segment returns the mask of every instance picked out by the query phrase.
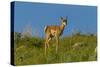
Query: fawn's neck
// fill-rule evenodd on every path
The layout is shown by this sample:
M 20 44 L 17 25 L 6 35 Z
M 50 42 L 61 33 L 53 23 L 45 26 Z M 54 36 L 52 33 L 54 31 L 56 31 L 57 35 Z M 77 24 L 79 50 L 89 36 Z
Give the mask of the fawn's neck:
M 65 25 L 63 24 L 60 25 L 61 32 L 63 32 L 63 31 L 65 27 Z

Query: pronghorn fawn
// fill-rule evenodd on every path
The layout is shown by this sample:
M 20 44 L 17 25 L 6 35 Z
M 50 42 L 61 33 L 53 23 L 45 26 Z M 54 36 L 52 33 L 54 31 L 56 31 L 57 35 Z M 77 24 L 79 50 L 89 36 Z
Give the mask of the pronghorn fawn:
M 45 26 L 44 30 L 45 34 L 45 56 L 46 54 L 47 46 L 49 49 L 49 43 L 52 38 L 55 38 L 56 40 L 56 44 L 57 42 L 56 47 L 56 53 L 57 53 L 59 46 L 59 38 L 63 33 L 64 29 L 67 24 L 67 16 L 66 18 L 62 18 L 61 16 L 60 20 L 61 18 L 61 25 L 59 26 L 55 25 L 49 26 Z

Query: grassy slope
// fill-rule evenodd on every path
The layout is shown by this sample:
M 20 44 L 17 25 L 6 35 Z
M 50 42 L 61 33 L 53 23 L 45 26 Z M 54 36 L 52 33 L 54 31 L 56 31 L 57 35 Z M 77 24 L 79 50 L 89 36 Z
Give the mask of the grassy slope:
M 96 59 L 96 55 L 95 50 L 94 52 L 96 45 L 97 47 L 97 40 L 95 36 L 75 36 L 71 37 L 65 37 L 61 39 L 60 40 L 59 51 L 56 55 L 55 48 L 55 46 L 56 44 L 54 40 L 52 42 L 51 40 L 50 47 L 48 50 L 47 56 L 44 55 L 44 39 L 36 38 L 33 37 L 32 39 L 25 39 L 18 41 L 20 42 L 16 44 L 15 49 L 15 65 L 19 65 L 34 64 L 42 64 L 53 63 L 57 63 L 72 62 L 88 61 L 95 61 Z M 83 44 L 76 47 L 74 47 L 72 46 L 76 44 L 74 43 L 83 43 Z

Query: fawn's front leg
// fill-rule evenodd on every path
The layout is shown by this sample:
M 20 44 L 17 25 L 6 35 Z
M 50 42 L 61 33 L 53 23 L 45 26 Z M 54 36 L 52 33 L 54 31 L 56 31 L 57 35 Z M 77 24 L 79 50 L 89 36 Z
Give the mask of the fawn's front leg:
M 59 36 L 56 36 L 56 43 L 57 41 L 56 48 L 56 54 L 58 52 L 59 44 Z

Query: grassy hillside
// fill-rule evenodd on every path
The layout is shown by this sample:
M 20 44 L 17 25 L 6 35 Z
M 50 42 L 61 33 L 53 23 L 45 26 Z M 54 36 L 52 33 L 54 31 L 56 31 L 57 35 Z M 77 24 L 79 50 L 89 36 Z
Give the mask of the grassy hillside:
M 44 40 L 43 38 L 35 37 L 29 38 L 25 38 L 18 40 L 19 41 L 14 44 L 15 45 L 14 49 L 15 47 L 15 54 L 14 52 L 15 58 L 14 57 L 15 61 L 15 65 L 24 65 L 31 64 L 29 65 L 34 64 L 38 64 L 59 63 L 74 62 L 90 61 L 96 61 L 97 59 L 97 55 L 95 51 L 95 49 L 97 45 L 97 40 L 96 36 L 80 35 L 75 35 L 71 36 L 62 38 L 60 38 L 60 43 L 58 52 L 57 55 L 55 51 L 56 46 L 55 48 L 56 43 L 55 40 L 52 40 L 50 43 L 50 47 L 47 52 L 48 52 L 46 56 L 44 54 Z

